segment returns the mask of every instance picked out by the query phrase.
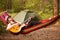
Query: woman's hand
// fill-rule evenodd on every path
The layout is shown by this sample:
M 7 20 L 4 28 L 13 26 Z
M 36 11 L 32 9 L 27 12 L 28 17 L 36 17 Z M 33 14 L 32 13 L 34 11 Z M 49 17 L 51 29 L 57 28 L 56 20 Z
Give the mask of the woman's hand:
M 29 19 L 26 23 L 26 25 L 28 25 L 32 18 L 33 17 L 29 17 Z
M 27 24 L 23 24 L 19 27 L 25 27 L 26 25 Z

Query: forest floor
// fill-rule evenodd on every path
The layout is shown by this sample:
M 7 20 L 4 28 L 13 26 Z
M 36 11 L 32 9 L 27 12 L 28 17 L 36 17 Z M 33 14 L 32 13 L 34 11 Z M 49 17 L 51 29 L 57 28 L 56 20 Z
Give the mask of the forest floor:
M 60 40 L 60 25 L 59 21 L 60 19 L 58 20 L 52 24 L 44 28 L 42 28 L 38 30 L 32 32 L 28 34 L 24 34 L 14 35 L 10 33 L 3 34 L 5 33 L 2 34 L 4 35 L 0 35 L 0 40 Z

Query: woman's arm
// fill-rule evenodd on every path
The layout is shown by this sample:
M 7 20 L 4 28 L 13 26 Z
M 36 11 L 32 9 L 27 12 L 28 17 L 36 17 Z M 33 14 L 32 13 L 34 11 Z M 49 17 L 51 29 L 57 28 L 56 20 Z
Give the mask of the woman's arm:
M 26 25 L 28 25 L 32 18 L 30 16 L 29 19 L 26 23 Z

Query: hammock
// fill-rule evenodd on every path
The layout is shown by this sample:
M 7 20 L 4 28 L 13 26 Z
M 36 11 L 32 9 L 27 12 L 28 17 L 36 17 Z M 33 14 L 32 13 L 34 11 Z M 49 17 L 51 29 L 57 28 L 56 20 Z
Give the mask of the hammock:
M 40 20 L 41 24 L 37 24 L 28 28 L 26 28 L 21 31 L 22 34 L 26 34 L 38 29 L 39 29 L 46 26 L 58 18 L 58 16 L 53 16 L 55 17 L 44 20 Z M 1 20 L 7 25 L 8 24 L 6 20 L 5 22 L 5 16 L 9 16 L 9 13 L 7 12 L 3 12 L 2 16 L 1 14 L 0 16 L 0 20 Z M 25 13 L 24 17 L 26 15 Z M 16 16 L 17 18 L 17 15 Z M 23 20 L 24 20 L 24 19 L 23 18 Z
M 57 16 L 52 17 L 54 18 L 44 20 L 40 20 L 40 23 L 42 24 L 37 24 L 28 28 L 23 29 L 21 32 L 22 34 L 26 34 L 36 30 L 41 28 L 45 27 L 54 21 L 59 17 Z
M 0 21 L 1 19 L 4 23 L 5 24 L 7 25 L 8 24 L 6 20 L 5 19 L 6 16 L 9 16 L 9 13 L 6 11 L 5 11 L 1 13 L 3 15 L 0 15 Z

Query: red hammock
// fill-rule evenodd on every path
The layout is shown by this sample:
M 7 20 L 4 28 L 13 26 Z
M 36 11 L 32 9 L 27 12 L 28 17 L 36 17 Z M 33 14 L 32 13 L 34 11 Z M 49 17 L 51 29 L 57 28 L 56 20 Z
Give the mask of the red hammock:
M 53 16 L 55 17 L 44 20 L 40 20 L 41 24 L 39 24 L 32 26 L 28 28 L 23 29 L 21 32 L 21 33 L 26 34 L 33 31 L 46 26 L 58 18 L 58 16 Z M 0 19 L 7 25 L 8 24 L 6 20 L 5 22 L 5 17 L 10 15 L 7 13 L 9 12 L 4 12 L 4 14 L 0 16 Z
M 44 20 L 40 20 L 41 24 L 39 24 L 32 26 L 28 28 L 25 28 L 24 31 L 23 29 L 21 33 L 26 34 L 38 29 L 43 28 L 41 27 L 45 27 L 54 21 L 59 17 L 57 16 L 52 17 L 54 18 Z

